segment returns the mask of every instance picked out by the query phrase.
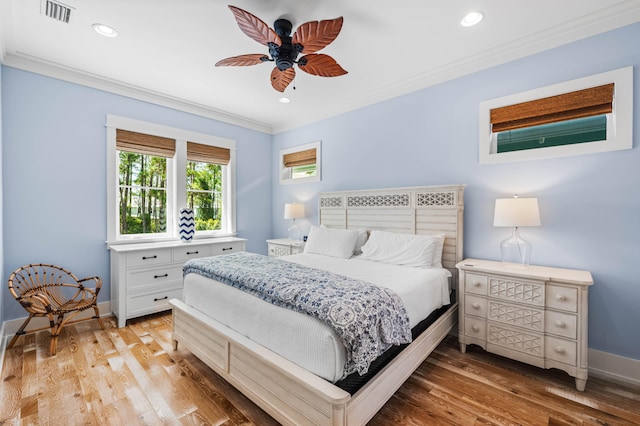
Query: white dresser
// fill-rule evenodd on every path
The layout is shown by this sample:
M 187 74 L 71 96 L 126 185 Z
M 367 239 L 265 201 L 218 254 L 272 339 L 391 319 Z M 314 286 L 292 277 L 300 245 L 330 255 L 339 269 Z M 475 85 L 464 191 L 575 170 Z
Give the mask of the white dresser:
M 588 348 L 588 291 L 593 282 L 591 274 L 585 271 L 535 266 L 526 267 L 514 264 L 473 259 L 466 259 L 456 265 L 460 272 L 459 317 L 459 339 L 461 351 L 465 353 L 467 344 L 477 344 L 487 351 L 543 368 L 555 368 L 565 371 L 575 378 L 576 388 L 583 392 L 588 376 L 587 354 Z
M 118 319 L 118 327 L 125 327 L 127 319 L 170 309 L 168 301 L 173 298 L 182 299 L 183 277 L 182 266 L 188 259 L 211 256 L 246 250 L 246 239 L 230 237 L 225 238 L 197 239 L 189 243 L 178 241 L 151 243 L 127 244 L 110 245 L 111 269 L 111 309 Z
M 268 255 L 277 257 L 278 256 L 282 256 L 301 253 L 304 252 L 304 248 L 305 244 L 303 241 L 297 241 L 293 242 L 287 238 L 280 239 L 276 239 L 266 240 L 268 247 Z

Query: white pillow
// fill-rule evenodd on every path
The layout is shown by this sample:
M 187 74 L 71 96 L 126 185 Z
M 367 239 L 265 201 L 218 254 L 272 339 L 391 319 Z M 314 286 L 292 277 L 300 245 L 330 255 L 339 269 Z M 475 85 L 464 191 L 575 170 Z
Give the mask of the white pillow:
M 431 236 L 437 240 L 437 244 L 434 250 L 434 254 L 432 263 L 432 267 L 437 268 L 442 268 L 442 261 L 444 242 L 447 234 L 442 233 L 434 235 Z
M 400 265 L 425 268 L 432 267 L 435 250 L 438 244 L 438 240 L 432 236 L 396 233 L 384 231 L 372 230 L 367 242 L 362 248 L 362 254 L 359 259 L 371 260 Z
M 304 250 L 305 253 L 318 254 L 332 257 L 343 258 L 349 258 L 353 255 L 358 237 L 358 231 L 354 230 L 335 229 L 331 228 L 312 226 L 308 235 Z
M 358 237 L 354 251 L 354 254 L 358 255 L 362 253 L 362 246 L 366 243 L 369 236 L 369 235 L 368 231 L 364 230 L 358 230 Z

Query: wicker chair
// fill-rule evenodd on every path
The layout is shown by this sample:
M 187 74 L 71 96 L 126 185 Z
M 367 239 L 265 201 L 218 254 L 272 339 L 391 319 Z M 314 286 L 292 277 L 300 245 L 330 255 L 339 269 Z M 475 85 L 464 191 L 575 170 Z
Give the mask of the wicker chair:
M 10 349 L 20 336 L 26 333 L 24 330 L 33 317 L 48 317 L 51 331 L 50 355 L 56 355 L 58 337 L 61 332 L 62 327 L 71 322 L 79 321 L 70 321 L 83 311 L 93 307 L 95 314 L 92 318 L 97 319 L 100 327 L 104 329 L 97 304 L 97 297 L 103 281 L 98 277 L 91 277 L 79 279 L 69 271 L 63 268 L 48 264 L 30 264 L 19 268 L 11 274 L 8 283 L 10 292 L 29 314 L 27 318 L 8 345 Z M 92 280 L 95 284 L 94 288 L 87 288 L 84 284 Z M 47 328 L 46 327 L 29 331 L 35 331 Z M 55 322 L 53 316 L 57 316 Z

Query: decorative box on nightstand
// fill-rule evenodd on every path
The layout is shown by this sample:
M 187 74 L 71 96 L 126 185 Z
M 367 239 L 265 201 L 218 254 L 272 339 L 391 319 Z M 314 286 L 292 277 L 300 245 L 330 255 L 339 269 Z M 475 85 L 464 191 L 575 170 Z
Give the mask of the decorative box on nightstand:
M 593 282 L 591 274 L 585 271 L 535 266 L 526 267 L 516 264 L 470 259 L 466 259 L 456 265 L 460 272 L 459 287 L 459 339 L 461 351 L 465 353 L 467 344 L 477 344 L 487 351 L 543 368 L 555 368 L 565 371 L 575 379 L 577 389 L 583 392 L 588 376 L 587 354 L 588 320 L 588 291 Z
M 266 240 L 268 247 L 268 255 L 277 257 L 278 256 L 282 256 L 301 253 L 304 251 L 304 247 L 305 243 L 302 241 L 292 241 L 287 238 L 277 239 Z

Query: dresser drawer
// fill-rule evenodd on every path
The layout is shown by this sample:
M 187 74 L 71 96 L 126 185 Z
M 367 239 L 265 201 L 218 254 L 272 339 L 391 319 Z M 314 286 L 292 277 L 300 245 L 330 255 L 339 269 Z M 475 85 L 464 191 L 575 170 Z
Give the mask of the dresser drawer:
M 485 318 L 487 317 L 487 301 L 485 298 L 476 296 L 469 295 L 465 295 L 465 314 L 478 316 Z
M 173 298 L 182 299 L 182 287 L 181 285 L 177 287 L 175 286 L 164 287 L 151 292 L 145 292 L 127 295 L 127 317 L 135 317 L 155 312 L 158 312 L 170 309 L 169 300 Z
M 290 246 L 286 246 L 274 244 L 268 244 L 268 255 L 276 257 L 281 256 L 289 255 L 291 254 L 291 250 Z
M 496 298 L 526 304 L 543 307 L 545 302 L 545 286 L 544 282 L 539 282 L 513 279 L 501 277 L 496 277 L 490 276 L 488 286 L 488 296 Z
M 577 316 L 575 315 L 558 312 L 547 311 L 545 317 L 545 332 L 573 339 L 577 339 Z
M 488 319 L 497 322 L 539 332 L 544 332 L 545 318 L 545 314 L 544 309 L 523 305 L 513 304 L 497 300 L 489 300 L 488 305 Z
M 465 292 L 468 293 L 487 295 L 487 287 L 488 277 L 484 275 L 473 274 L 468 272 L 465 276 Z
M 545 358 L 554 360 L 568 365 L 575 366 L 576 364 L 576 357 L 577 349 L 576 342 L 549 336 L 545 336 Z
M 547 307 L 572 312 L 577 312 L 578 305 L 577 301 L 578 293 L 578 289 L 574 287 L 569 287 L 553 285 L 548 285 L 547 288 L 546 303 Z
M 159 264 L 166 264 L 171 263 L 171 249 L 164 248 L 162 249 L 155 249 L 141 250 L 129 253 L 126 254 L 127 268 L 145 266 L 151 266 Z
M 190 259 L 210 256 L 210 245 L 200 245 L 190 244 L 186 243 L 184 247 L 176 247 L 172 249 L 173 255 L 173 261 L 176 262 L 183 263 Z
M 182 266 L 168 266 L 164 267 L 160 266 L 156 268 L 133 269 L 133 270 L 127 271 L 127 293 L 145 290 L 146 288 L 160 285 L 164 285 L 173 282 L 182 282 Z
M 242 242 L 230 242 L 224 243 L 216 244 L 212 246 L 212 256 L 242 251 L 243 246 Z
M 477 318 L 470 316 L 465 315 L 464 319 L 465 321 L 465 335 L 471 337 L 483 340 L 486 340 L 486 321 L 483 319 Z
M 542 359 L 544 355 L 544 348 L 545 338 L 542 333 L 529 332 L 521 329 L 504 326 L 498 323 L 488 322 L 488 333 L 487 342 L 498 346 Z

